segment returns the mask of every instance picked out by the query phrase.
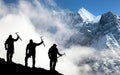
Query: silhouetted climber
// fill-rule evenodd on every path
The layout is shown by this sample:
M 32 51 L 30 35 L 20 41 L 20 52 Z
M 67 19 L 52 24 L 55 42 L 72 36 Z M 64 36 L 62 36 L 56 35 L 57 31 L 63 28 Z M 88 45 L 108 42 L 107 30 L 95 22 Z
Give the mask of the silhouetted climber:
M 42 39 L 40 43 L 34 43 L 32 39 L 31 39 L 28 44 L 26 48 L 26 53 L 25 62 L 25 66 L 27 66 L 28 65 L 27 60 L 28 62 L 28 58 L 32 56 L 33 65 L 32 66 L 34 69 L 35 65 L 35 61 L 36 49 L 35 51 L 36 46 L 38 46 L 42 44 L 43 42 L 43 41 Z
M 49 49 L 48 54 L 50 61 L 50 70 L 55 70 L 55 68 L 57 61 L 57 57 L 58 59 L 57 55 L 62 56 L 64 54 L 60 54 L 58 51 L 57 46 L 56 44 L 52 44 L 54 45 Z
M 7 59 L 7 62 L 12 62 L 12 58 L 14 53 L 14 42 L 16 42 L 19 38 L 18 34 L 16 39 L 12 38 L 12 35 L 9 35 L 9 36 L 5 42 L 4 46 L 5 44 L 5 48 L 7 51 L 7 57 L 6 55 Z

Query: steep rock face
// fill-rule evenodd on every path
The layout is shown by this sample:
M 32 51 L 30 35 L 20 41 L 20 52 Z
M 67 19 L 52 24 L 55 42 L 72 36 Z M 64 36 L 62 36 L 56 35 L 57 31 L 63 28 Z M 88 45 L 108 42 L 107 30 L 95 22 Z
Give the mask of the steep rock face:
M 83 20 L 81 16 L 79 16 L 78 12 L 77 14 L 71 13 L 68 14 L 69 18 L 71 18 L 71 24 L 74 25 L 78 24 L 79 23 L 83 22 Z
M 53 12 L 53 17 L 54 17 L 58 16 L 57 17 L 61 18 L 62 22 L 63 22 L 68 25 L 71 29 L 72 31 L 73 29 L 76 30 L 72 32 L 75 33 L 69 38 L 71 39 L 68 39 L 64 46 L 69 47 L 72 45 L 79 45 L 95 47 L 97 49 L 110 49 L 114 47 L 116 47 L 114 48 L 119 48 L 120 42 L 120 17 L 111 12 L 110 11 L 104 14 L 102 14 L 98 19 L 98 16 L 95 16 L 88 11 L 84 8 L 81 8 L 78 12 L 78 13 L 69 12 L 68 10 L 66 13 L 66 11 L 58 13 L 59 12 Z M 107 42 L 110 42 L 111 41 L 117 44 L 117 46 L 115 46 L 113 45 L 115 44 L 110 44 L 112 45 L 108 46 Z M 108 41 L 108 38 L 111 38 L 111 40 L 109 39 Z M 53 27 L 52 32 L 54 29 Z M 113 46 L 113 47 L 111 47 L 109 46 Z
M 100 24 L 104 25 L 103 26 L 108 23 L 113 22 L 117 22 L 117 16 L 110 11 L 102 15 L 101 19 L 100 20 Z
M 79 45 L 90 46 L 100 50 L 101 49 L 113 49 L 120 48 L 120 17 L 116 15 L 111 12 L 106 12 L 108 13 L 103 14 L 100 19 L 101 20 L 97 22 L 99 23 L 92 23 L 94 22 L 89 23 L 83 22 L 78 23 L 75 25 L 74 26 L 78 31 L 78 32 L 71 36 L 71 38 L 67 41 L 69 42 L 69 46 L 72 45 Z
M 90 66 L 91 68 L 91 72 L 89 72 L 89 75 L 120 75 L 120 17 L 111 12 L 106 12 L 108 13 L 103 14 L 100 19 L 101 20 L 97 22 L 99 23 L 85 23 L 85 22 L 82 24 L 83 23 L 77 24 L 78 26 L 74 28 L 77 28 L 78 32 L 77 32 L 72 36 L 71 37 L 68 41 L 67 45 L 67 47 L 69 43 L 69 46 L 74 45 L 79 45 L 88 46 L 96 49 L 96 53 L 95 54 L 88 57 L 85 57 L 87 58 L 82 60 L 78 63 L 80 64 L 84 64 L 82 65 L 86 64 Z
M 95 23 L 99 20 L 100 16 L 99 17 L 99 18 L 95 16 L 93 15 L 84 8 L 81 8 L 78 12 L 77 17 L 73 16 L 76 17 L 74 19 L 72 18 L 70 22 L 70 24 L 73 26 L 71 27 L 77 30 L 71 37 L 68 41 L 67 43 L 70 43 L 66 45 L 68 47 L 72 45 L 82 45 L 86 46 L 87 45 L 88 46 L 92 40 L 92 39 L 96 33 L 98 25 L 98 23 Z M 97 18 L 97 20 L 95 19 Z M 69 22 L 68 23 L 69 25 Z
M 99 50 L 107 49 L 111 49 L 111 50 L 115 49 L 119 49 L 120 47 L 116 39 L 115 38 L 112 33 L 110 33 L 103 36 L 101 36 L 96 40 L 98 41 L 94 41 L 91 46 Z
M 120 20 L 118 18 L 118 16 L 117 16 L 111 12 L 109 12 L 104 14 L 103 14 L 100 20 L 99 25 L 99 29 L 102 33 L 103 31 L 105 35 L 106 34 L 110 32 L 114 33 L 115 32 L 119 32 L 120 24 Z
M 98 45 L 99 43 L 99 46 L 95 46 L 99 48 L 101 47 L 101 49 L 108 49 L 106 48 L 113 49 L 120 48 L 119 44 L 120 44 L 119 40 L 120 38 L 119 39 L 120 35 L 120 20 L 117 18 L 120 18 L 111 12 L 109 12 L 104 14 L 103 14 L 99 22 L 98 27 L 97 33 L 98 35 L 96 36 L 100 36 L 96 39 L 99 41 L 96 41 L 96 43 L 91 44 L 94 45 L 92 44 L 96 45 L 94 44 Z M 105 46 L 107 47 L 103 47 L 103 45 Z

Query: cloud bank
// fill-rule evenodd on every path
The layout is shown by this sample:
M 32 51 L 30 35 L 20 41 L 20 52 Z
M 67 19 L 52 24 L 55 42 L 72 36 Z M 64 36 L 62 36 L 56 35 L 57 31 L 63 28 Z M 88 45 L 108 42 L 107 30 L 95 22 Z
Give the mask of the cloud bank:
M 59 59 L 56 68 L 57 70 L 65 75 L 94 75 L 98 74 L 99 75 L 103 72 L 97 72 L 100 65 L 98 65 L 99 61 L 100 61 L 104 62 L 108 60 L 105 59 L 105 61 L 104 58 L 113 58 L 111 59 L 117 58 L 115 54 L 111 51 L 107 50 L 103 51 L 97 51 L 92 48 L 86 47 L 76 46 L 72 46 L 69 48 L 64 48 L 63 46 L 67 39 L 68 40 L 75 32 L 76 31 L 72 28 L 66 23 L 65 23 L 63 18 L 62 17 L 66 15 L 66 12 L 62 9 L 60 9 L 54 1 L 55 0 L 46 0 L 45 2 L 46 4 L 43 3 L 42 0 L 33 0 L 35 1 L 29 0 L 31 1 L 25 0 L 19 0 L 17 4 L 12 3 L 14 4 L 7 5 L 2 1 L 0 1 L 0 33 L 1 31 L 0 38 L 0 57 L 6 59 L 6 52 L 4 48 L 4 43 L 10 33 L 15 39 L 16 37 L 15 32 L 19 32 L 19 34 L 23 40 L 23 41 L 18 40 L 20 41 L 15 42 L 15 53 L 13 57 L 13 61 L 24 65 L 25 51 L 27 43 L 28 45 L 29 39 L 33 39 L 35 43 L 36 42 L 40 42 L 40 36 L 43 36 L 44 41 L 46 46 L 40 45 L 40 46 L 36 48 L 36 67 L 41 67 L 47 69 L 49 69 L 49 65 L 48 50 L 52 45 L 54 43 L 58 44 L 58 47 L 61 53 L 66 53 L 66 55 L 60 58 Z M 31 66 L 31 59 L 29 59 L 29 66 Z M 53 9 L 56 7 L 58 9 Z M 106 55 L 109 53 L 111 55 Z M 48 6 L 45 5 L 48 4 Z M 48 7 L 49 5 L 50 7 L 50 8 Z M 92 71 L 97 71 L 95 72 Z
M 19 0 L 18 4 L 13 4 L 15 3 L 8 5 L 3 2 L 5 1 L 0 1 L 1 6 L 0 9 L 0 30 L 1 34 L 0 35 L 1 36 L 0 39 L 2 39 L 0 42 L 0 46 L 1 50 L 0 55 L 1 58 L 5 58 L 6 60 L 6 52 L 4 48 L 4 43 L 7 38 L 10 35 L 8 34 L 12 34 L 13 37 L 16 38 L 15 32 L 19 32 L 19 34 L 23 40 L 23 41 L 18 40 L 20 41 L 15 42 L 15 53 L 13 57 L 13 61 L 17 63 L 20 63 L 24 65 L 25 51 L 27 43 L 28 45 L 29 39 L 33 39 L 35 43 L 36 42 L 40 42 L 40 36 L 43 36 L 44 41 L 46 46 L 45 47 L 42 45 L 36 48 L 36 67 L 42 67 L 46 69 L 49 69 L 49 65 L 48 50 L 52 45 L 54 43 L 58 44 L 58 47 L 62 49 L 62 45 L 73 33 L 69 27 L 66 23 L 63 23 L 62 18 L 61 20 L 60 15 L 65 15 L 65 13 L 63 10 L 59 9 L 60 12 L 56 11 L 58 10 L 53 10 L 48 8 L 41 2 L 37 0 L 29 2 L 30 1 Z M 63 66 L 62 64 L 66 65 L 67 63 L 65 63 L 61 60 L 60 59 L 61 63 L 58 63 L 62 66 L 59 66 L 57 66 L 57 70 L 59 70 L 62 72 L 64 71 L 62 67 L 60 67 Z M 46 4 L 48 1 L 49 3 L 49 5 L 55 6 L 55 3 L 51 0 L 47 0 Z M 67 59 L 64 60 L 66 61 L 74 67 L 74 64 L 70 61 Z M 70 74 L 69 73 L 69 68 L 67 64 L 66 68 L 68 71 L 67 70 L 66 73 Z M 31 66 L 31 59 L 29 59 L 29 66 Z M 63 53 L 62 50 L 59 52 Z M 72 71 L 72 68 L 71 69 Z

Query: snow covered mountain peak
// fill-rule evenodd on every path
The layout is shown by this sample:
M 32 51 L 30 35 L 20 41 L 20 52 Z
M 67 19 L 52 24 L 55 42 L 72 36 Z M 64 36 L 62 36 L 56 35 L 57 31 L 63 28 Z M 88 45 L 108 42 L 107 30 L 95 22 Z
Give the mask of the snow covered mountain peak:
M 95 22 L 99 20 L 100 18 L 100 16 L 95 16 L 84 8 L 82 6 L 81 10 L 80 8 L 78 12 L 79 14 L 83 19 L 84 22 L 89 22 L 87 23 L 94 22 Z
M 77 44 L 86 46 L 90 46 L 95 48 L 99 50 L 106 49 L 112 49 L 116 48 L 114 49 L 118 48 L 119 50 L 120 46 L 120 17 L 111 12 L 106 12 L 108 13 L 103 14 L 98 22 L 93 22 L 92 23 L 92 19 L 94 21 L 95 17 L 95 16 L 88 12 L 86 9 L 83 8 L 79 10 L 79 14 L 81 18 L 82 16 L 83 21 L 77 22 L 78 23 L 74 25 L 73 23 L 73 26 L 80 32 L 78 33 L 77 33 L 72 36 L 71 37 L 68 41 L 70 45 L 73 44 Z M 73 41 L 74 39 L 74 43 Z
M 93 21 L 95 16 L 89 12 L 84 8 L 81 8 L 81 10 L 80 8 L 78 12 L 79 14 L 83 19 L 84 21 L 89 22 Z
M 77 19 L 75 14 L 73 15 L 72 13 L 72 16 L 71 21 L 74 28 L 76 28 L 77 31 L 69 38 L 65 44 L 65 47 L 70 47 L 76 45 L 91 47 L 95 49 L 97 54 L 93 55 L 93 57 L 89 57 L 83 60 L 82 63 L 84 63 L 90 65 L 91 69 L 93 73 L 93 74 L 89 72 L 89 74 L 87 75 L 120 75 L 120 42 L 120 16 L 115 15 L 114 13 L 110 11 L 106 13 L 103 14 L 98 21 L 99 22 L 92 22 L 95 20 L 96 16 L 93 15 L 86 10 L 87 9 L 81 8 L 78 13 L 77 17 Z M 86 62 L 83 62 L 84 61 Z

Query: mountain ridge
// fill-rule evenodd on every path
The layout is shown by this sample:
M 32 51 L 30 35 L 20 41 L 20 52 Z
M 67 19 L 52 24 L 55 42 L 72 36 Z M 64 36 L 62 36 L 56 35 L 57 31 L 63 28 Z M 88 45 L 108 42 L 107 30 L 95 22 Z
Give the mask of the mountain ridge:
M 3 73 L 6 74 L 11 74 L 9 75 L 14 74 L 29 74 L 42 75 L 64 75 L 56 71 L 51 71 L 41 68 L 34 68 L 26 67 L 23 65 L 12 62 L 10 63 L 9 61 L 9 63 L 4 60 L 5 59 L 0 58 L 0 70 L 3 75 Z
M 87 23 L 88 22 L 81 21 L 77 23 L 73 24 L 73 28 L 77 29 L 78 32 L 72 35 L 68 40 L 66 44 L 68 44 L 65 46 L 70 47 L 72 45 L 79 45 L 92 47 L 99 50 L 108 49 L 114 49 L 118 48 L 119 50 L 120 46 L 120 34 L 119 36 L 120 32 L 120 17 L 113 13 L 114 12 L 109 11 L 101 15 L 101 17 L 99 21 L 95 23 L 91 22 Z M 115 43 L 111 43 L 111 48 L 110 45 L 110 41 L 114 42 Z M 107 37 L 111 38 L 111 40 L 109 39 L 107 39 Z M 108 48 L 108 44 L 109 42 L 109 46 Z M 102 47 L 103 45 L 104 43 L 104 47 Z M 103 41 L 103 42 L 101 41 L 102 39 Z M 115 40 L 112 40 L 113 39 Z

